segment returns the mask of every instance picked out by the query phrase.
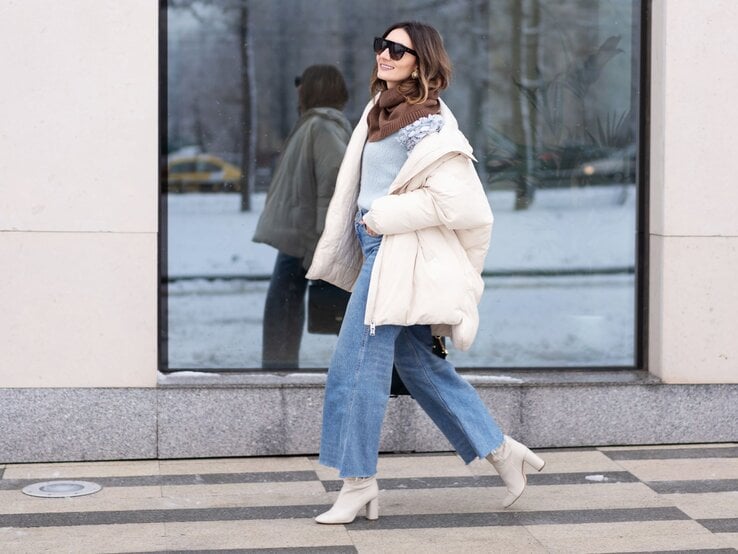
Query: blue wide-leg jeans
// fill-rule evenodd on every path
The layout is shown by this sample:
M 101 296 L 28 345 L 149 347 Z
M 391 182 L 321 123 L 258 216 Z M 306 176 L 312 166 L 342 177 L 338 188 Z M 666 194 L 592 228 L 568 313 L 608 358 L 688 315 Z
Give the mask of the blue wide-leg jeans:
M 451 443 L 465 463 L 484 457 L 503 444 L 503 435 L 473 387 L 457 373 L 452 364 L 432 353 L 432 338 L 430 325 L 403 326 L 391 325 L 376 326 L 374 336 L 363 322 L 372 268 L 382 237 L 371 237 L 359 222 L 361 215 L 359 211 L 354 225 L 364 254 L 364 262 L 350 299 L 333 356 L 330 363 L 326 385 L 319 462 L 324 465 L 337 468 L 341 478 L 373 476 L 376 472 L 380 434 L 389 396 L 393 361 L 408 390 Z

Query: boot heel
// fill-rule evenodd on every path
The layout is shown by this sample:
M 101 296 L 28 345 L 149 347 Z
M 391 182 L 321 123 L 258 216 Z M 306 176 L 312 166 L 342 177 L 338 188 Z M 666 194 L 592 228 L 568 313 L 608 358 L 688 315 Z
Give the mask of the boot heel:
M 366 519 L 371 520 L 377 520 L 379 516 L 379 505 L 378 498 L 374 498 L 366 504 Z
M 545 465 L 545 461 L 530 450 L 530 449 L 526 449 L 526 454 L 525 452 L 524 460 L 535 469 L 538 471 L 541 471 Z
M 322 524 L 345 524 L 353 522 L 359 512 L 365 507 L 367 519 L 378 519 L 378 485 L 375 477 L 368 478 L 346 478 L 335 502 L 331 509 L 315 517 L 316 522 Z

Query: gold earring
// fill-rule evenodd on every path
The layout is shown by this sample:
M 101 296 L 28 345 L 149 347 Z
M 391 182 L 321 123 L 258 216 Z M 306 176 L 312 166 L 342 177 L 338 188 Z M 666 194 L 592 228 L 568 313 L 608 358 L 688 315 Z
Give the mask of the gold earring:
M 416 68 L 412 73 L 411 76 L 414 79 L 418 79 L 418 73 Z

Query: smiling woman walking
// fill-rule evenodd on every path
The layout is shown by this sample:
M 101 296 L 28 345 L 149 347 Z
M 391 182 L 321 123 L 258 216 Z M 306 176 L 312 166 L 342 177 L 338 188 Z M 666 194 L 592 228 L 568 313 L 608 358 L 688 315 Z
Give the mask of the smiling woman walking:
M 378 518 L 378 490 L 376 474 L 380 433 L 389 395 L 393 362 L 411 394 L 453 445 L 465 463 L 486 457 L 499 473 L 508 491 L 503 503 L 507 508 L 522 494 L 526 484 L 524 461 L 540 471 L 545 462 L 523 445 L 504 435 L 473 388 L 448 361 L 432 354 L 433 335 L 450 336 L 457 349 L 468 350 L 476 336 L 479 320 L 477 308 L 484 286 L 480 275 L 489 244 L 493 218 L 484 189 L 472 165 L 472 150 L 448 107 L 438 97 L 447 86 L 452 68 L 438 31 L 419 22 L 396 23 L 373 41 L 376 60 L 371 79 L 373 97 L 353 133 L 337 177 L 336 187 L 308 277 L 327 281 L 352 292 L 327 377 L 319 463 L 338 469 L 345 482 L 333 507 L 315 519 L 320 523 L 350 523 L 364 506 L 369 520 Z

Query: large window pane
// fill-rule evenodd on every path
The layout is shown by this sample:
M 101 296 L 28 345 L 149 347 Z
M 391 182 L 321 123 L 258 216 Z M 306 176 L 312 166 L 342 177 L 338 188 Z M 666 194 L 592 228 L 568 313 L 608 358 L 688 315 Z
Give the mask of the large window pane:
M 578 367 L 630 366 L 635 365 L 637 188 L 640 108 L 640 0 L 458 0 L 454 1 L 404 0 L 361 2 L 354 0 L 169 0 L 167 11 L 167 125 L 168 177 L 166 183 L 168 368 L 173 369 L 260 369 L 264 301 L 277 250 L 251 241 L 281 148 L 298 116 L 294 78 L 312 64 L 334 64 L 342 71 L 351 93 L 346 115 L 354 125 L 368 99 L 368 81 L 374 58 L 370 42 L 392 22 L 414 18 L 439 28 L 454 63 L 454 79 L 443 96 L 472 144 L 496 219 L 484 275 L 486 289 L 480 308 L 480 333 L 469 352 L 451 351 L 451 358 L 458 367 Z M 326 368 L 336 337 L 303 332 L 300 367 Z

